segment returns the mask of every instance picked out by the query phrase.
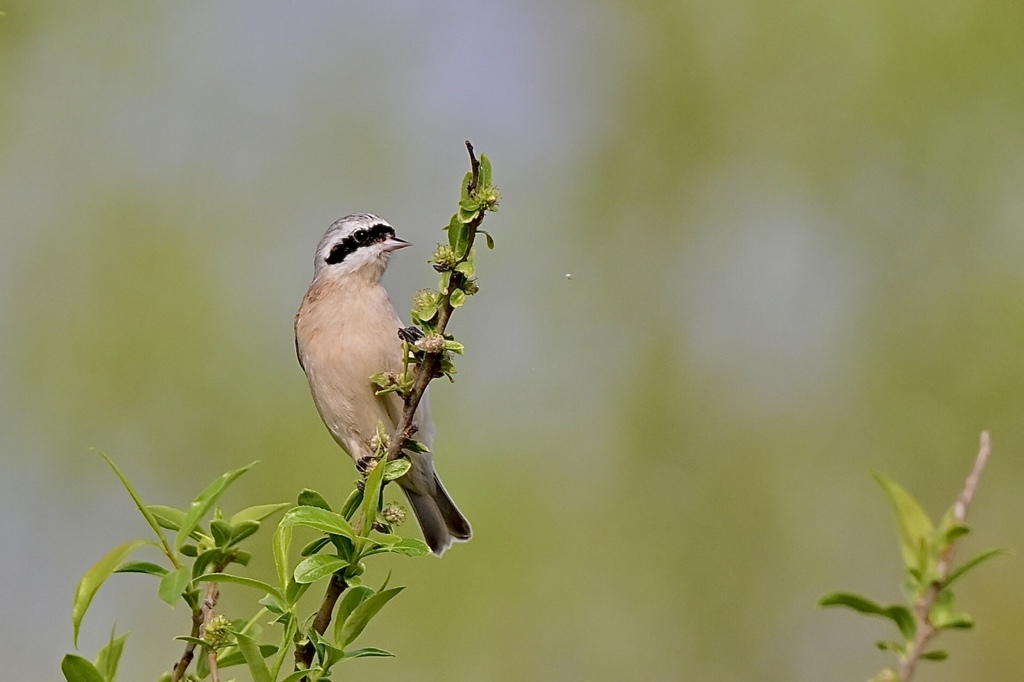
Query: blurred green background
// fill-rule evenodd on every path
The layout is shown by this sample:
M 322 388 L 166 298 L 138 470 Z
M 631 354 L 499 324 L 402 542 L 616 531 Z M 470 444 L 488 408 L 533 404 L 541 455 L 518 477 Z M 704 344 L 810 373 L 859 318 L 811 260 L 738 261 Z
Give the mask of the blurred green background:
M 0 654 L 6 679 L 59 679 L 59 658 L 71 647 L 70 602 L 78 577 L 109 548 L 148 530 L 92 447 L 111 454 L 150 502 L 181 506 L 221 471 L 262 460 L 223 500 L 227 508 L 290 499 L 307 485 L 340 502 L 356 476 L 318 419 L 292 347 L 292 317 L 311 276 L 313 247 L 332 220 L 354 210 L 380 213 L 417 246 L 398 254 L 386 279 L 399 309 L 435 277 L 425 262 L 455 206 L 468 138 L 493 159 L 505 204 L 487 222 L 498 248 L 479 257 L 482 292 L 454 320 L 452 330 L 469 346 L 456 385 L 435 387 L 439 470 L 474 526 L 476 539 L 443 557 L 391 562 L 405 591 L 360 640 L 398 652 L 398 659 L 356 661 L 345 671 L 359 680 L 862 680 L 889 660 L 871 642 L 892 636 L 888 624 L 813 607 L 820 594 L 839 588 L 897 600 L 900 556 L 886 500 L 868 473 L 874 467 L 905 483 L 934 515 L 950 504 L 976 452 L 979 430 L 992 429 L 996 452 L 982 482 L 961 556 L 993 546 L 1024 547 L 1024 468 L 1024 4 L 960 0 L 835 2 L 714 1 L 270 3 L 67 3 L 9 0 L 0 21 L 0 566 L 7 613 L 0 623 Z M 953 659 L 922 670 L 921 680 L 1021 679 L 1024 596 L 1019 558 L 995 561 L 964 581 L 958 594 L 979 627 L 939 639 Z M 153 680 L 177 658 L 189 615 L 157 603 L 150 578 L 121 575 L 101 591 L 83 625 L 82 652 L 92 657 L 113 625 L 131 631 L 122 679 Z M 245 615 L 250 592 L 223 601 L 228 616 Z M 256 576 L 271 574 L 269 550 L 251 566 Z

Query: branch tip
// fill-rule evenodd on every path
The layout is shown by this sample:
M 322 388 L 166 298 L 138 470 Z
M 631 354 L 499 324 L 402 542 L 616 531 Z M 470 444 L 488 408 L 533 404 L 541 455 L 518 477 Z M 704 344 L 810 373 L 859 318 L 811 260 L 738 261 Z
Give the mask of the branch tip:
M 469 140 L 465 140 L 465 144 L 470 157 L 472 173 L 472 177 L 468 188 L 471 195 L 477 188 L 479 175 L 479 162 L 475 154 L 474 148 L 472 144 Z

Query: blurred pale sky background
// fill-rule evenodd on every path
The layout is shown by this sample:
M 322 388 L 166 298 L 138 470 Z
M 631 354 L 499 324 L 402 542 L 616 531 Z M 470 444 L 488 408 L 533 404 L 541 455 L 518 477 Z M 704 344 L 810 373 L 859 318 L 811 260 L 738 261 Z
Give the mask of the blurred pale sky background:
M 475 527 L 475 540 L 439 559 L 395 560 L 395 582 L 409 586 L 360 640 L 395 651 L 397 659 L 356 661 L 343 671 L 360 680 L 862 680 L 889 661 L 871 643 L 892 636 L 886 624 L 813 607 L 820 594 L 840 588 L 898 600 L 899 556 L 887 503 L 868 473 L 875 467 L 907 485 L 936 516 L 954 499 L 985 427 L 996 441 L 961 556 L 994 546 L 1024 547 L 1024 420 L 1024 6 L 1017 2 L 678 2 L 270 3 L 64 3 L 12 0 L 0 10 L 0 301 L 0 572 L 9 613 L 0 626 L 4 679 L 59 679 L 59 659 L 71 646 L 70 603 L 77 579 L 108 549 L 148 530 L 92 447 L 111 454 L 150 502 L 182 506 L 219 472 L 261 459 L 224 500 L 226 508 L 291 499 L 305 485 L 340 503 L 355 474 L 318 420 L 292 349 L 292 317 L 311 275 L 313 247 L 332 220 L 354 210 L 380 213 L 417 246 L 397 254 L 387 279 L 398 309 L 435 277 L 425 262 L 455 206 L 468 138 L 493 159 L 504 206 L 487 221 L 498 249 L 479 255 L 482 291 L 454 320 L 452 329 L 469 347 L 455 385 L 434 389 L 439 470 Z M 1024 668 L 1021 560 L 1010 556 L 966 578 L 957 594 L 978 628 L 940 638 L 952 659 L 921 671 L 921 680 L 1019 679 Z M 130 632 L 122 679 L 153 680 L 178 657 L 189 614 L 157 603 L 151 578 L 119 575 L 99 593 L 83 625 L 82 653 L 92 658 L 114 624 Z M 269 532 L 260 531 L 252 574 L 270 575 Z M 223 601 L 228 616 L 248 616 L 249 592 Z

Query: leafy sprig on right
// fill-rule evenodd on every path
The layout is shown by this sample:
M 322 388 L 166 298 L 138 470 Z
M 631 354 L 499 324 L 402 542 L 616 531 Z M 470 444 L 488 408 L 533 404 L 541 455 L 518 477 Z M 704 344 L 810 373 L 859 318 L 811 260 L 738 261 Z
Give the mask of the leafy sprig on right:
M 452 216 L 447 227 L 448 244 L 439 244 L 429 262 L 439 274 L 438 289 L 422 289 L 414 297 L 411 318 L 415 326 L 399 331 L 405 351 L 403 369 L 400 374 L 382 372 L 370 377 L 379 394 L 397 392 L 404 401 L 403 417 L 387 451 L 387 459 L 397 459 L 403 450 L 420 446 L 413 439 L 416 429 L 413 417 L 424 391 L 431 380 L 443 376 L 451 380 L 456 370 L 451 354 L 462 354 L 465 348 L 446 331 L 449 320 L 454 310 L 464 305 L 468 297 L 479 291 L 475 266 L 475 242 L 477 235 L 484 234 L 489 250 L 494 248 L 494 241 L 490 234 L 479 228 L 487 212 L 497 211 L 501 192 L 493 185 L 491 161 L 483 154 L 477 159 L 472 144 L 465 141 L 472 167 L 463 180 L 458 211 Z
M 903 641 L 879 640 L 875 645 L 898 656 L 898 667 L 886 667 L 873 677 L 869 682 L 910 682 L 920 660 L 941 661 L 949 657 L 945 650 L 928 648 L 933 640 L 942 630 L 973 628 L 974 621 L 968 614 L 957 610 L 951 585 L 970 570 L 1005 550 L 997 549 L 983 551 L 955 569 L 952 565 L 955 543 L 969 532 L 964 520 L 991 450 L 989 432 L 982 432 L 980 448 L 972 470 L 955 502 L 945 513 L 939 523 L 935 524 L 914 498 L 899 484 L 878 472 L 873 475 L 890 499 L 896 518 L 905 573 L 903 587 L 906 603 L 883 606 L 869 598 L 851 592 L 836 592 L 826 595 L 819 600 L 819 606 L 843 606 L 866 615 L 879 616 L 891 620 L 899 631 Z

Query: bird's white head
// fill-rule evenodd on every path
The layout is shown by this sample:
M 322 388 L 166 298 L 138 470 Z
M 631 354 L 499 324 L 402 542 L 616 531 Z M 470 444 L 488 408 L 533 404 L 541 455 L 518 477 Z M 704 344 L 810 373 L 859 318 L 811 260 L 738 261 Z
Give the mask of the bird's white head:
M 396 237 L 393 227 L 384 220 L 372 214 L 351 214 L 336 221 L 327 229 L 317 248 L 314 264 L 314 279 L 323 276 L 341 277 L 357 273 L 370 279 L 379 279 L 384 272 L 391 252 L 409 246 L 409 242 Z

